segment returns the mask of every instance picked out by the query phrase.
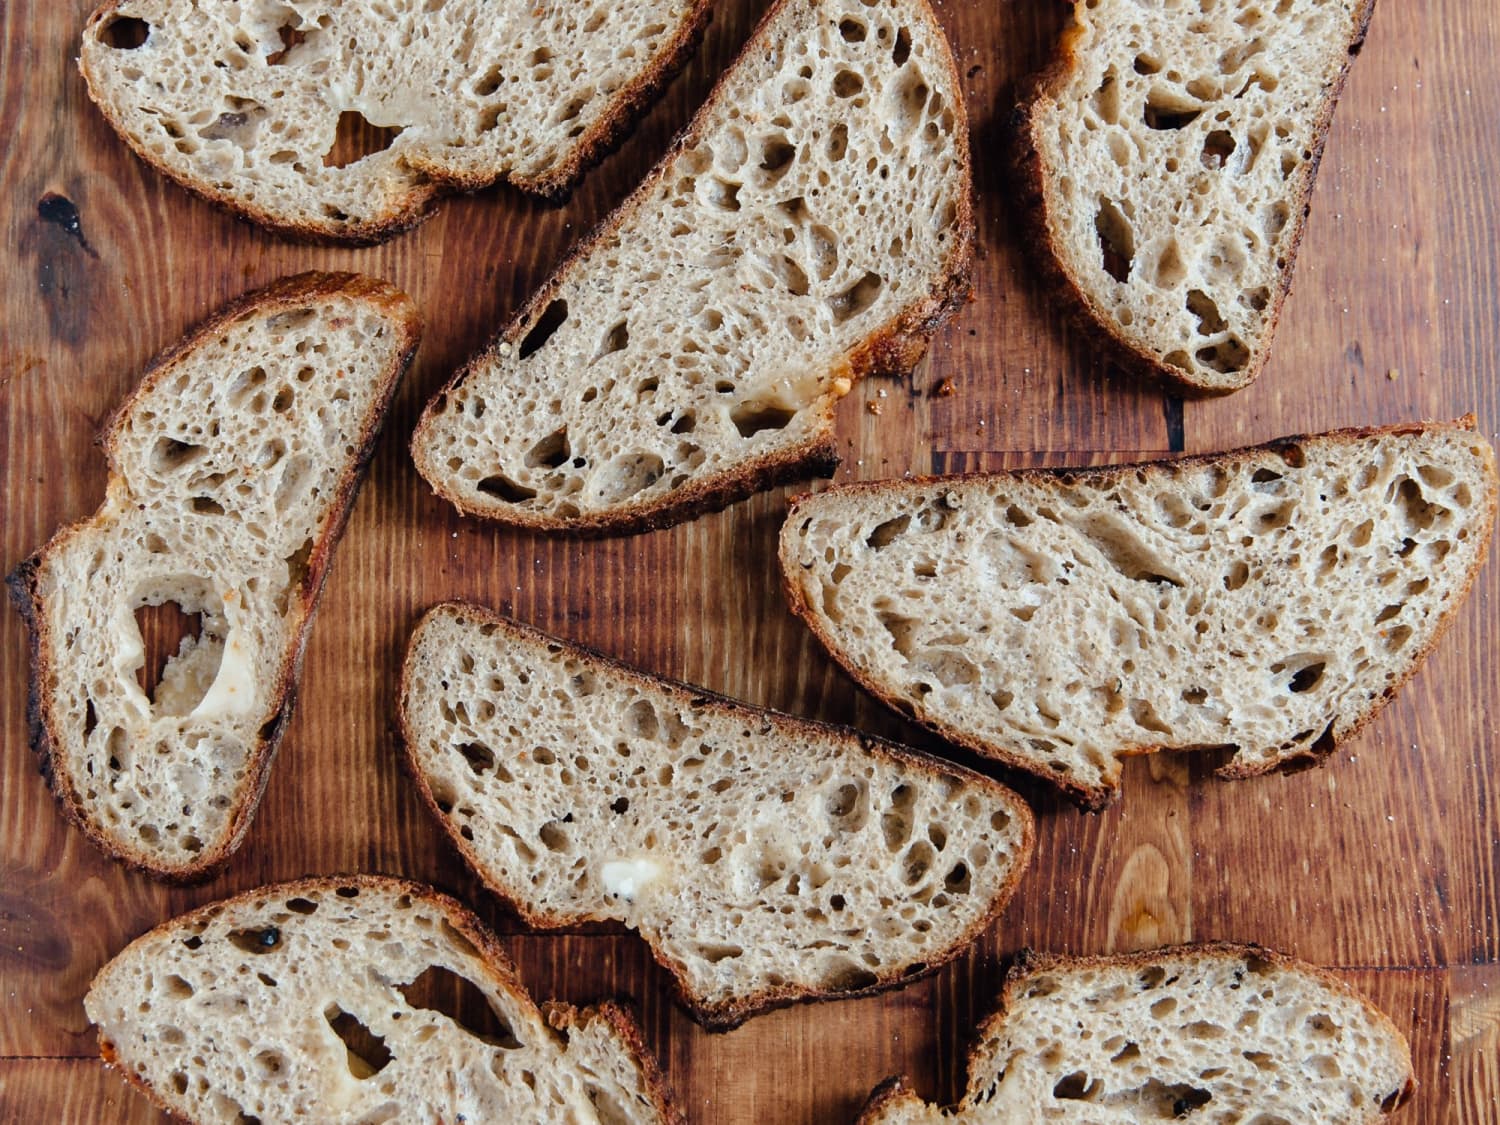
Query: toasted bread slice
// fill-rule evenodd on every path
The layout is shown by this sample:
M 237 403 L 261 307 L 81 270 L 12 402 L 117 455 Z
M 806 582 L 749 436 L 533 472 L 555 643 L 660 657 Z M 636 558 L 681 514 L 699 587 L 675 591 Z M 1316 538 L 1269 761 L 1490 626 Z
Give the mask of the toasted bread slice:
M 899 1079 L 878 1088 L 860 1117 L 860 1125 L 924 1125 L 948 1120 L 957 1125 L 1028 1125 L 1039 1121 L 1101 1125 L 1172 1119 L 1334 1125 L 1373 1122 L 1408 1098 L 1414 1086 L 1408 1043 L 1388 1018 L 1333 975 L 1262 947 L 1219 943 L 1179 946 L 1114 957 L 1070 958 L 1022 954 L 1008 975 L 997 1011 L 983 1026 L 970 1056 L 967 1094 L 957 1109 L 944 1113 L 922 1101 Z
M 64 529 L 9 577 L 11 593 L 30 628 L 33 672 L 29 713 L 34 745 L 62 807 L 95 845 L 130 866 L 173 881 L 203 878 L 227 861 L 248 830 L 291 708 L 307 626 L 390 398 L 418 343 L 419 320 L 411 299 L 383 282 L 348 274 L 306 274 L 279 282 L 236 301 L 160 356 L 107 424 L 100 438 L 111 470 L 106 499 L 95 515 Z M 197 623 L 168 657 L 153 691 L 140 624 L 148 608 L 169 604 Z
M 612 1003 L 580 1011 L 561 1003 L 539 1012 L 492 934 L 461 904 L 421 884 L 376 875 L 308 879 L 259 888 L 174 919 L 136 940 L 98 972 L 84 1003 L 105 1059 L 162 1108 L 190 1122 L 317 1120 L 323 1122 L 576 1122 L 580 1125 L 664 1125 L 677 1121 L 660 1071 L 627 1011 Z
M 789 602 L 839 662 L 871 692 L 951 741 L 1049 779 L 1089 806 L 1105 805 L 1117 792 L 1123 757 L 1157 750 L 1228 749 L 1234 758 L 1219 772 L 1236 778 L 1318 761 L 1370 719 L 1415 669 L 1457 611 L 1488 551 L 1498 498 L 1493 452 L 1470 416 L 1460 422 L 1339 431 L 1237 451 L 1148 464 L 856 484 L 797 500 L 781 533 L 781 559 Z
M 779 0 L 668 155 L 629 199 L 577 248 L 488 349 L 463 368 L 425 410 L 411 444 L 418 469 L 436 491 L 466 514 L 551 531 L 630 533 L 677 522 L 785 480 L 831 471 L 837 460 L 832 434 L 833 405 L 865 373 L 906 371 L 921 356 L 932 333 L 965 296 L 973 243 L 965 107 L 950 49 L 926 0 Z
M 195 0 L 107 0 L 87 21 L 78 60 L 93 101 L 139 157 L 189 189 L 267 227 L 308 238 L 363 244 L 379 241 L 424 219 L 441 193 L 507 181 L 524 190 L 553 197 L 565 192 L 628 128 L 694 48 L 709 14 L 709 0 L 647 0 L 631 4 L 537 4 L 527 0 L 365 3 L 322 0 L 290 6 L 275 0 L 199 3 Z
M 638 930 L 676 980 L 682 1001 L 704 1026 L 722 1031 L 761 1011 L 793 1002 L 864 994 L 904 982 L 957 956 L 1002 911 L 1030 857 L 1035 832 L 1030 812 L 1018 797 L 992 780 L 848 730 L 749 707 L 689 686 L 657 678 L 473 606 L 449 603 L 429 611 L 413 634 L 403 670 L 400 714 L 409 765 L 425 799 L 469 865 L 531 925 L 550 927 L 614 919 Z
M 1375 0 L 1294 0 L 1254 8 L 1225 4 L 1192 10 L 1123 0 L 1078 0 L 1055 61 L 1017 112 L 1020 192 L 1038 230 L 1033 245 L 1053 287 L 1128 367 L 1165 378 L 1182 392 L 1220 394 L 1243 388 L 1258 375 L 1268 356 L 1275 326 L 1289 288 L 1323 146 L 1348 68 L 1362 45 Z

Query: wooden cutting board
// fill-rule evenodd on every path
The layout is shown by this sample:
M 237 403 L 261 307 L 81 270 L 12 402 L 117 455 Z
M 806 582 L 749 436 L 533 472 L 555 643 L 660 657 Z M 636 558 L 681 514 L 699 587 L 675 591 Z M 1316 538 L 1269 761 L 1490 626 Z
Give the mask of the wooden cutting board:
M 4 0 L 0 5 L 0 428 L 5 568 L 100 502 L 106 471 L 91 436 L 155 352 L 225 300 L 283 274 L 311 268 L 356 269 L 391 279 L 419 301 L 428 325 L 338 554 L 308 650 L 299 705 L 251 835 L 225 874 L 202 887 L 172 891 L 117 869 L 62 822 L 26 747 L 24 633 L 14 613 L 0 623 L 0 1122 L 156 1121 L 151 1109 L 97 1062 L 80 1001 L 94 970 L 132 937 L 183 909 L 267 881 L 311 872 L 384 871 L 426 879 L 457 893 L 500 930 L 537 997 L 632 996 L 691 1121 L 700 1122 L 847 1122 L 883 1076 L 905 1071 L 924 1094 L 950 1101 L 960 1093 L 965 1046 L 1019 946 L 1090 954 L 1207 937 L 1261 941 L 1335 968 L 1387 1010 L 1411 1039 L 1421 1087 L 1403 1123 L 1500 1121 L 1500 788 L 1495 769 L 1500 697 L 1500 566 L 1487 569 L 1453 630 L 1400 698 L 1320 771 L 1226 784 L 1189 756 L 1132 761 L 1122 802 L 1102 815 L 1083 815 L 1035 785 L 1020 786 L 1040 814 L 1036 860 L 1009 911 L 972 953 L 931 978 L 885 997 L 776 1012 L 723 1037 L 704 1034 L 670 1003 L 666 979 L 630 934 L 527 935 L 479 889 L 445 846 L 397 768 L 391 731 L 397 655 L 420 610 L 443 597 L 471 597 L 640 665 L 751 701 L 932 745 L 853 688 L 784 609 L 772 547 L 787 493 L 775 491 L 674 530 L 617 542 L 556 541 L 477 526 L 440 505 L 414 472 L 404 446 L 420 405 L 653 163 L 744 39 L 763 0 L 722 0 L 702 49 L 644 125 L 558 210 L 501 189 L 448 203 L 427 225 L 376 250 L 329 250 L 296 245 L 228 218 L 142 167 L 91 108 L 73 62 L 88 0 Z M 939 8 L 958 54 L 975 135 L 979 259 L 975 297 L 909 378 L 868 380 L 840 406 L 841 479 L 1034 464 L 1089 463 L 1226 447 L 1299 431 L 1477 412 L 1488 435 L 1500 421 L 1500 126 L 1500 20 L 1492 0 L 1384 0 L 1338 113 L 1274 359 L 1254 387 L 1222 401 L 1184 402 L 1110 371 L 1041 295 L 1025 258 L 1000 152 L 1016 82 L 1043 63 L 1068 10 L 1053 0 L 949 0 Z M 76 204 L 81 232 L 49 219 L 48 192 Z

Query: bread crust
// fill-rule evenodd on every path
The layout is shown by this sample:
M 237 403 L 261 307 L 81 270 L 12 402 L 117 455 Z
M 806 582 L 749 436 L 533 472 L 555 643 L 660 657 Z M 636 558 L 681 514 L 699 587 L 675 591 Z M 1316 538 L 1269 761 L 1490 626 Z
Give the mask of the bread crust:
M 396 360 L 384 374 L 363 433 L 356 438 L 356 456 L 338 482 L 327 527 L 312 549 L 300 588 L 294 592 L 295 616 L 290 641 L 271 691 L 273 715 L 259 731 L 226 838 L 220 846 L 206 849 L 193 864 L 167 869 L 122 848 L 99 830 L 85 811 L 85 803 L 62 767 L 62 750 L 51 732 L 61 721 L 50 713 L 53 644 L 36 578 L 44 559 L 68 538 L 110 523 L 97 513 L 65 526 L 6 577 L 10 597 L 27 628 L 30 655 L 27 712 L 29 738 L 43 778 L 69 819 L 96 848 L 128 868 L 172 884 L 194 884 L 210 878 L 228 863 L 248 832 L 268 781 L 271 765 L 293 710 L 307 636 L 336 543 L 342 534 L 374 449 L 392 395 L 413 357 L 421 334 L 421 319 L 411 299 L 388 283 L 356 274 L 311 272 L 282 279 L 242 296 L 206 319 L 148 363 L 140 381 L 105 421 L 96 440 L 104 452 L 110 469 L 109 492 L 122 486 L 114 436 L 133 403 L 169 373 L 172 365 L 241 317 L 338 295 L 372 303 L 389 315 L 400 338 Z
M 109 124 L 141 160 L 178 185 L 241 219 L 308 243 L 359 247 L 379 244 L 418 225 L 434 214 L 443 195 L 474 191 L 502 182 L 553 203 L 563 202 L 586 173 L 614 151 L 694 54 L 712 17 L 711 0 L 692 0 L 691 12 L 651 63 L 612 95 L 613 106 L 580 136 L 570 155 L 540 176 L 515 175 L 500 169 L 489 175 L 463 176 L 445 172 L 425 163 L 419 166 L 429 181 L 412 189 L 377 221 L 319 224 L 285 220 L 234 195 L 172 169 L 135 140 L 109 104 L 96 95 L 96 80 L 82 54 L 77 61 L 91 100 Z M 85 36 L 117 10 L 123 0 L 106 0 L 87 18 Z
M 1041 235 L 1026 241 L 1048 297 L 1063 307 L 1088 336 L 1113 362 L 1139 378 L 1157 380 L 1167 392 L 1190 397 L 1218 397 L 1244 388 L 1257 378 L 1268 359 L 1283 305 L 1291 290 L 1297 255 L 1303 238 L 1317 176 L 1332 120 L 1352 63 L 1363 46 L 1377 0 L 1362 0 L 1343 64 L 1330 86 L 1324 107 L 1315 123 L 1304 186 L 1291 201 L 1291 233 L 1285 267 L 1279 270 L 1268 306 L 1263 341 L 1233 384 L 1206 385 L 1128 338 L 1113 318 L 1064 267 L 1045 190 L 1049 173 L 1037 141 L 1040 109 L 1064 90 L 1083 61 L 1078 49 L 1079 29 L 1072 21 L 1060 37 L 1052 61 L 1026 84 L 1010 120 L 1010 157 L 1015 205 L 1027 225 Z M 1083 7 L 1086 0 L 1075 0 L 1075 11 Z
M 571 266 L 620 228 L 629 211 L 652 194 L 671 162 L 702 139 L 707 111 L 719 101 L 733 71 L 758 47 L 761 34 L 793 0 L 775 0 L 698 111 L 637 188 L 566 253 L 549 277 L 485 348 L 461 368 L 426 405 L 409 444 L 419 472 L 438 495 L 464 515 L 517 527 L 584 538 L 633 535 L 671 526 L 725 508 L 756 493 L 810 476 L 831 477 L 839 464 L 833 429 L 835 398 L 828 395 L 815 434 L 797 446 L 747 459 L 733 468 L 701 478 L 654 500 L 563 520 L 518 509 L 499 511 L 475 506 L 445 484 L 444 475 L 424 463 L 419 450 L 446 395 L 505 347 L 517 345 L 541 318 Z M 942 275 L 923 298 L 913 302 L 837 361 L 829 373 L 847 377 L 851 384 L 871 375 L 903 375 L 919 362 L 939 328 L 971 299 L 974 250 L 973 192 L 967 109 L 962 97 L 956 97 L 952 108 L 958 120 L 954 135 L 963 181 L 952 241 Z M 944 48 L 941 60 L 951 90 L 962 90 L 954 57 L 928 0 L 910 0 L 939 31 Z
M 1267 962 L 1277 968 L 1313 978 L 1321 985 L 1359 1005 L 1369 1018 L 1394 1040 L 1400 1043 L 1406 1056 L 1408 1079 L 1395 1099 L 1380 1109 L 1384 1114 L 1405 1103 L 1416 1089 L 1416 1080 L 1412 1074 L 1409 1050 L 1404 1036 L 1388 1016 L 1340 978 L 1328 970 L 1258 944 L 1218 940 L 1177 944 L 1129 953 L 1081 956 L 1042 953 L 1029 948 L 1019 950 L 1006 975 L 996 1010 L 981 1022 L 968 1057 L 970 1065 L 974 1060 L 978 1046 L 994 1030 L 1003 1025 L 1017 993 L 1031 977 L 1048 972 L 1084 970 L 1092 968 L 1124 968 L 1145 967 L 1157 961 L 1170 958 L 1257 960 Z
M 999 782 L 962 767 L 850 728 L 754 707 L 701 687 L 644 672 L 586 646 L 551 635 L 480 605 L 451 599 L 431 607 L 412 632 L 403 660 L 397 710 L 398 739 L 403 763 L 427 809 L 468 866 L 486 887 L 532 928 L 546 930 L 608 920 L 600 914 L 550 915 L 539 912 L 489 876 L 473 845 L 458 834 L 441 811 L 412 749 L 412 723 L 406 707 L 417 644 L 426 625 L 439 614 L 451 609 L 523 640 L 561 647 L 577 658 L 652 693 L 664 688 L 686 692 L 715 711 L 734 715 L 758 724 L 770 719 L 794 733 L 816 738 L 856 739 L 863 749 L 929 775 L 950 775 L 983 787 L 1006 799 L 1023 832 L 1011 874 L 987 913 L 975 920 L 968 930 L 915 973 L 881 972 L 874 984 L 851 991 L 813 992 L 789 985 L 767 988 L 735 1001 L 717 1005 L 703 1004 L 688 991 L 686 978 L 648 941 L 654 960 L 674 978 L 677 999 L 693 1018 L 709 1032 L 729 1031 L 756 1015 L 797 1003 L 857 998 L 881 992 L 926 976 L 963 953 L 1002 914 L 1031 859 L 1036 839 L 1035 819 L 1025 801 Z
M 973 1070 L 983 1043 L 1004 1028 L 1018 992 L 1034 977 L 1051 972 L 1072 972 L 1091 969 L 1120 969 L 1143 968 L 1165 959 L 1241 959 L 1267 962 L 1278 969 L 1310 977 L 1329 990 L 1359 1005 L 1373 1023 L 1379 1026 L 1388 1037 L 1401 1045 L 1406 1058 L 1407 1081 L 1395 1097 L 1380 1106 L 1380 1114 L 1387 1114 L 1407 1102 L 1416 1088 L 1406 1039 L 1389 1017 L 1336 975 L 1327 970 L 1257 944 L 1226 941 L 1212 941 L 1181 944 L 1128 953 L 1077 957 L 1039 952 L 1025 947 L 1017 952 L 1008 970 L 995 1009 L 979 1023 L 964 1064 L 972 1084 Z M 858 1120 L 858 1125 L 873 1125 L 891 1104 L 918 1100 L 904 1077 L 887 1078 L 871 1093 Z
M 918 490 L 943 483 L 978 482 L 999 474 L 1041 485 L 1066 488 L 1090 478 L 1134 472 L 1161 475 L 1261 452 L 1274 452 L 1293 464 L 1300 463 L 1301 443 L 1315 438 L 1354 442 L 1373 437 L 1405 435 L 1444 431 L 1478 432 L 1476 416 L 1468 414 L 1450 422 L 1420 422 L 1338 429 L 1321 433 L 1292 435 L 1233 450 L 1103 466 L 1014 469 L 1000 474 L 978 472 L 847 483 L 828 491 L 849 494 Z M 796 580 L 789 557 L 780 552 L 783 591 L 791 611 L 805 623 L 827 653 L 861 688 L 901 715 L 933 732 L 948 742 L 1050 782 L 1085 811 L 1100 812 L 1119 798 L 1119 784 L 1091 786 L 1036 770 L 1033 761 L 1003 745 L 985 741 L 948 724 L 919 717 L 909 704 L 845 658 Z M 1500 495 L 1500 482 L 1492 449 L 1485 462 L 1486 504 L 1480 523 L 1476 560 L 1468 579 L 1436 626 L 1429 643 L 1414 654 L 1403 675 L 1385 688 L 1342 734 L 1334 734 L 1332 723 L 1312 747 L 1288 757 L 1261 764 L 1226 764 L 1215 771 L 1220 778 L 1236 780 L 1277 772 L 1293 772 L 1320 764 L 1341 745 L 1357 736 L 1412 676 L 1451 625 L 1488 556 Z M 1142 743 L 1112 752 L 1117 760 L 1170 749 L 1158 743 Z M 813 494 L 801 494 L 792 498 L 784 527 L 797 520 L 800 506 Z M 1170 752 L 1186 753 L 1223 748 L 1219 744 L 1176 748 Z
M 350 886 L 392 894 L 407 894 L 441 911 L 449 923 L 478 950 L 496 985 L 508 992 L 531 999 L 497 937 L 471 910 L 456 899 L 427 885 L 403 878 L 376 874 L 313 876 L 263 886 L 206 905 L 162 923 L 135 941 L 163 937 L 200 920 L 206 922 L 224 911 L 250 899 L 265 897 L 293 897 L 310 892 L 327 892 Z M 538 1007 L 551 1028 L 562 1033 L 597 1018 L 606 1019 L 625 1041 L 640 1066 L 648 1094 L 666 1123 L 679 1125 L 683 1120 L 655 1055 L 646 1045 L 639 1026 L 627 1008 L 612 1000 L 580 1010 L 564 1003 L 550 1003 Z M 116 1048 L 100 1028 L 98 1039 L 102 1061 L 175 1121 L 191 1123 L 165 1103 L 154 1088 L 131 1069 L 120 1064 Z

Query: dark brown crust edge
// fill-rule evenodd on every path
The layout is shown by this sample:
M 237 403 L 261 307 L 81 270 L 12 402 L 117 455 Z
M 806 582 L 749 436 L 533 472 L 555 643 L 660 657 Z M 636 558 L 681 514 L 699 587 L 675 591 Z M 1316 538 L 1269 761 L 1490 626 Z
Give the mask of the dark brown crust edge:
M 714 1033 L 731 1030 L 755 1015 L 797 1003 L 848 999 L 875 994 L 922 978 L 963 953 L 1002 914 L 1030 862 L 1036 839 L 1035 818 L 1024 801 L 1001 783 L 967 769 L 853 729 L 754 707 L 697 686 L 644 672 L 587 647 L 557 637 L 475 604 L 454 600 L 440 603 L 424 614 L 410 636 L 402 665 L 397 707 L 397 727 L 402 761 L 427 809 L 469 867 L 488 889 L 531 927 L 544 930 L 608 919 L 592 914 L 548 915 L 532 910 L 524 898 L 492 876 L 470 842 L 460 836 L 439 809 L 414 752 L 408 705 L 414 658 L 427 624 L 450 610 L 498 628 L 520 643 L 560 647 L 576 657 L 650 692 L 682 693 L 706 702 L 717 711 L 740 716 L 748 722 L 775 724 L 785 734 L 855 741 L 866 752 L 900 762 L 929 776 L 948 775 L 981 787 L 1006 803 L 1023 831 L 1009 878 L 997 893 L 988 911 L 953 943 L 925 961 L 923 970 L 904 974 L 889 970 L 868 987 L 833 993 L 786 986 L 765 989 L 732 1003 L 705 1005 L 688 991 L 687 981 L 649 941 L 653 958 L 673 977 L 678 1001 L 701 1026 Z
M 12 601 L 27 627 L 30 662 L 26 711 L 30 743 L 39 760 L 39 771 L 69 820 L 102 852 L 130 869 L 169 883 L 190 884 L 210 878 L 227 864 L 247 834 L 269 778 L 270 767 L 293 710 L 307 636 L 335 548 L 347 522 L 394 391 L 414 355 L 421 333 L 420 317 L 409 297 L 385 282 L 355 274 L 312 272 L 285 278 L 240 297 L 204 321 L 149 362 L 139 382 L 104 423 L 98 439 L 110 465 L 111 484 L 119 479 L 112 435 L 135 401 L 168 373 L 176 361 L 187 356 L 235 320 L 332 296 L 370 303 L 389 316 L 398 335 L 398 349 L 367 414 L 354 457 L 339 480 L 324 533 L 314 544 L 296 604 L 293 628 L 271 697 L 271 717 L 260 729 L 223 843 L 205 850 L 196 862 L 179 868 L 162 868 L 127 852 L 94 822 L 62 765 L 60 746 L 52 736 L 47 687 L 52 678 L 51 646 L 41 596 L 36 584 L 38 566 L 58 543 L 93 524 L 99 512 L 63 527 L 39 550 L 18 565 L 6 580 Z
M 562 202 L 588 171 L 608 156 L 624 139 L 695 52 L 712 15 L 711 0 L 694 0 L 693 6 L 671 39 L 644 69 L 612 95 L 612 104 L 600 119 L 576 140 L 569 154 L 553 168 L 536 177 L 516 175 L 502 169 L 487 176 L 447 176 L 428 165 L 420 166 L 431 182 L 412 189 L 388 216 L 375 221 L 320 225 L 278 218 L 275 214 L 163 165 L 129 133 L 108 103 L 96 96 L 91 76 L 80 54 L 79 65 L 91 100 L 114 131 L 142 161 L 179 186 L 235 216 L 268 229 L 309 243 L 361 247 L 382 243 L 430 218 L 443 195 L 477 190 L 502 182 L 553 202 Z M 123 0 L 106 0 L 87 18 L 84 36 L 119 7 Z
M 1012 113 L 1010 162 L 1018 212 L 1039 236 L 1028 240 L 1030 253 L 1049 297 L 1061 304 L 1090 337 L 1115 363 L 1138 377 L 1157 380 L 1170 392 L 1193 397 L 1221 396 L 1244 388 L 1257 378 L 1269 357 L 1283 305 L 1291 290 L 1297 256 L 1304 235 L 1317 175 L 1334 114 L 1352 64 L 1363 46 L 1377 0 L 1362 0 L 1344 62 L 1329 87 L 1325 104 L 1315 124 L 1307 170 L 1291 209 L 1292 230 L 1284 269 L 1280 269 L 1267 314 L 1261 346 L 1255 350 L 1236 383 L 1213 386 L 1199 383 L 1188 373 L 1165 362 L 1161 357 L 1131 341 L 1119 328 L 1113 317 L 1091 299 L 1086 288 L 1066 270 L 1058 253 L 1045 193 L 1048 171 L 1035 140 L 1040 107 L 1065 87 L 1077 65 L 1075 24 L 1070 24 L 1060 38 L 1052 61 L 1028 83 Z
M 418 471 L 438 495 L 466 516 L 517 527 L 584 538 L 638 534 L 668 527 L 727 507 L 758 492 L 812 476 L 831 476 L 839 463 L 833 433 L 835 398 L 828 395 L 818 431 L 798 446 L 749 458 L 735 467 L 705 476 L 656 499 L 565 520 L 516 508 L 479 507 L 446 485 L 446 472 L 423 457 L 422 446 L 447 395 L 484 365 L 501 345 L 520 341 L 541 318 L 574 262 L 614 233 L 660 182 L 670 163 L 700 140 L 706 116 L 743 60 L 757 50 L 772 21 L 795 0 L 776 0 L 700 108 L 639 186 L 563 257 L 549 277 L 482 351 L 470 360 L 427 402 L 409 445 Z M 942 273 L 925 296 L 913 302 L 833 364 L 853 383 L 869 376 L 905 374 L 919 362 L 939 328 L 969 301 L 974 253 L 973 194 L 967 111 L 951 46 L 928 0 L 908 0 L 929 23 L 936 37 L 957 123 L 954 133 L 963 181 L 952 244 Z
M 1132 953 L 1077 957 L 1040 953 L 1028 948 L 1019 950 L 1008 970 L 995 1009 L 980 1022 L 966 1060 L 969 1083 L 973 1083 L 972 1066 L 981 1043 L 1004 1024 L 1013 1005 L 1015 995 L 1028 980 L 1041 973 L 1143 967 L 1168 958 L 1216 958 L 1266 961 L 1280 970 L 1307 976 L 1334 992 L 1359 1004 L 1370 1019 L 1398 1044 L 1406 1059 L 1407 1080 L 1394 1099 L 1380 1107 L 1380 1115 L 1388 1114 L 1409 1100 L 1416 1087 L 1408 1044 L 1404 1036 L 1387 1015 L 1339 977 L 1325 969 L 1253 943 L 1210 941 L 1166 946 Z M 919 1101 L 903 1077 L 891 1077 L 876 1087 L 865 1104 L 856 1125 L 872 1125 L 889 1104 L 899 1101 Z
M 334 894 L 339 887 L 350 886 L 412 896 L 440 910 L 454 928 L 476 947 L 497 985 L 537 1007 L 494 933 L 464 904 L 430 886 L 407 879 L 381 875 L 359 874 L 339 876 L 314 876 L 261 886 L 198 908 L 160 924 L 115 955 L 124 956 L 138 942 L 168 934 L 203 917 L 212 918 L 225 909 L 257 897 L 293 897 L 310 891 Z M 606 1019 L 626 1043 L 641 1067 L 644 1087 L 665 1123 L 679 1125 L 682 1120 L 655 1054 L 646 1046 L 638 1024 L 624 1006 L 611 1001 L 580 1010 L 565 1004 L 546 1004 L 537 1009 L 541 1019 L 558 1032 L 600 1017 Z M 100 1028 L 98 1035 L 100 1054 L 107 1068 L 115 1071 L 175 1121 L 192 1123 L 166 1104 L 154 1088 L 128 1067 L 121 1065 L 116 1048 Z
M 1332 728 L 1309 750 L 1259 766 L 1225 766 L 1216 771 L 1219 777 L 1237 780 L 1274 772 L 1290 772 L 1320 764 L 1341 745 L 1358 735 L 1406 683 L 1449 629 L 1488 556 L 1500 494 L 1493 450 L 1478 431 L 1475 415 L 1469 414 L 1451 422 L 1423 422 L 1340 429 L 1312 434 L 1293 435 L 1234 450 L 1106 466 L 1021 469 L 997 473 L 973 473 L 858 482 L 841 485 L 822 493 L 794 496 L 781 533 L 780 561 L 783 591 L 792 612 L 804 622 L 830 657 L 863 689 L 897 713 L 954 744 L 1051 783 L 1086 811 L 1101 811 L 1119 797 L 1119 783 L 1088 786 L 1037 769 L 1032 759 L 998 744 L 987 742 L 951 725 L 917 715 L 909 703 L 879 681 L 861 671 L 822 625 L 820 615 L 805 597 L 787 549 L 789 531 L 806 501 L 830 495 L 892 491 L 916 491 L 946 482 L 961 483 L 1005 475 L 1043 484 L 1068 487 L 1080 480 L 1137 471 L 1168 472 L 1263 452 L 1275 453 L 1291 462 L 1300 457 L 1300 444 L 1313 439 L 1353 441 L 1382 436 L 1414 435 L 1438 431 L 1473 432 L 1490 452 L 1485 467 L 1489 487 L 1476 558 L 1464 584 L 1436 625 L 1429 644 L 1412 655 L 1403 675 L 1387 687 L 1343 733 L 1334 736 Z M 1142 744 L 1113 752 L 1117 760 L 1168 749 L 1158 744 Z M 1181 747 L 1169 752 L 1186 753 L 1215 747 Z

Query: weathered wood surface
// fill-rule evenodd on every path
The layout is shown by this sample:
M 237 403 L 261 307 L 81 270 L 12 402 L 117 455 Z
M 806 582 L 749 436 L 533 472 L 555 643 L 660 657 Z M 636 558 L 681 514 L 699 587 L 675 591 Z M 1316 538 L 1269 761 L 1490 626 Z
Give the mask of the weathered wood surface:
M 299 706 L 249 841 L 223 876 L 194 890 L 169 890 L 119 871 L 62 823 L 25 747 L 23 629 L 11 613 L 0 624 L 0 1121 L 152 1121 L 155 1115 L 94 1061 L 80 1000 L 94 969 L 130 938 L 178 910 L 270 879 L 361 868 L 426 878 L 472 902 L 504 934 L 537 997 L 630 993 L 693 1122 L 840 1122 L 884 1075 L 905 1070 L 929 1096 L 957 1096 L 966 1041 L 1018 946 L 1093 953 L 1198 937 L 1258 940 L 1339 969 L 1386 1008 L 1411 1039 L 1422 1085 L 1406 1123 L 1500 1120 L 1500 795 L 1495 773 L 1500 696 L 1500 567 L 1489 567 L 1456 627 L 1398 701 L 1323 770 L 1228 785 L 1188 758 L 1130 763 L 1123 802 L 1089 817 L 1024 784 L 1040 816 L 1037 859 L 1010 911 L 975 952 L 931 979 L 881 998 L 777 1012 L 724 1037 L 703 1035 L 669 1002 L 664 978 L 631 935 L 524 936 L 462 870 L 398 772 L 390 735 L 396 657 L 418 612 L 443 596 L 473 597 L 647 667 L 761 703 L 931 744 L 856 692 L 785 612 L 774 575 L 773 541 L 786 493 L 768 494 L 682 528 L 626 541 L 579 544 L 495 531 L 456 519 L 417 478 L 403 447 L 421 403 L 650 165 L 737 47 L 764 0 L 723 0 L 702 51 L 644 124 L 561 210 L 500 190 L 450 202 L 432 222 L 378 250 L 309 249 L 253 230 L 172 187 L 134 161 L 88 104 L 72 61 L 87 3 L 5 0 L 0 18 L 0 437 L 4 466 L 3 561 L 7 567 L 100 501 L 105 472 L 90 437 L 153 353 L 227 298 L 282 274 L 313 267 L 354 268 L 391 279 L 417 297 L 428 326 L 333 569 L 308 653 Z M 1489 434 L 1499 422 L 1500 72 L 1500 24 L 1490 0 L 1385 1 L 1352 77 L 1328 147 L 1298 274 L 1271 365 L 1253 388 L 1225 400 L 1185 404 L 1110 373 L 1040 295 L 1022 252 L 999 152 L 1015 82 L 1043 62 L 1066 10 L 1050 0 L 950 0 L 941 10 L 959 53 L 976 139 L 980 244 L 976 297 L 910 378 L 868 381 L 841 406 L 842 478 L 1211 449 L 1308 429 L 1477 411 Z M 86 246 L 37 212 L 48 191 L 78 204 Z

